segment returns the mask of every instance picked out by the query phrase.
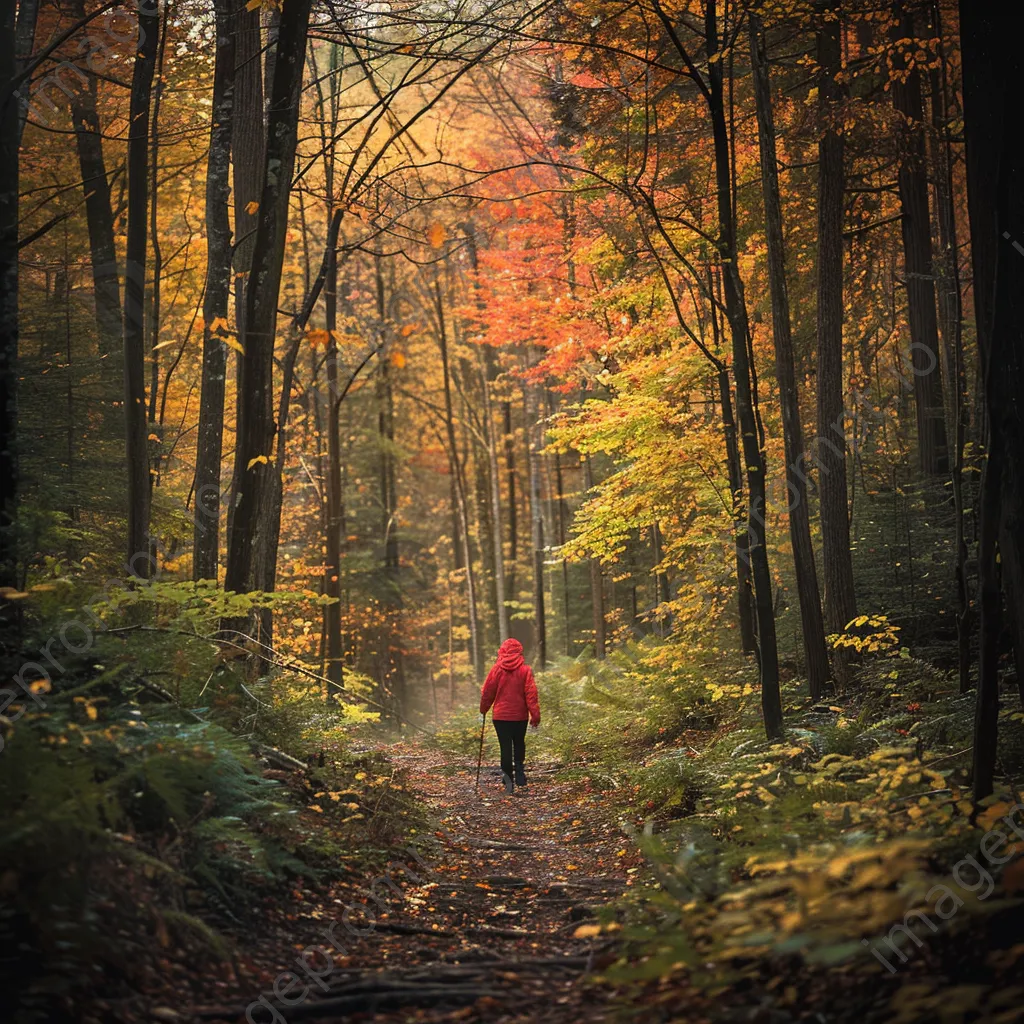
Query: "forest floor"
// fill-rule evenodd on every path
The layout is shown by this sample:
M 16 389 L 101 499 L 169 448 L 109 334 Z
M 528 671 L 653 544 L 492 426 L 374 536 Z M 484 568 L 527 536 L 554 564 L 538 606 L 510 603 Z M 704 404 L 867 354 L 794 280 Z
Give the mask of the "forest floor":
M 323 891 L 295 890 L 290 900 L 268 909 L 266 931 L 213 987 L 192 976 L 193 1005 L 151 1008 L 154 1019 L 241 1021 L 249 1022 L 348 1019 L 439 1021 L 593 1021 L 608 1017 L 615 990 L 593 975 L 615 958 L 608 953 L 609 936 L 591 923 L 595 910 L 638 885 L 644 871 L 641 856 L 624 836 L 612 804 L 584 784 L 559 781 L 553 763 L 528 765 L 530 784 L 510 798 L 501 791 L 496 770 L 485 766 L 476 790 L 476 761 L 408 743 L 386 748 L 387 757 L 441 825 L 423 860 L 396 849 L 387 869 L 373 877 L 336 884 Z M 295 961 L 310 945 L 329 948 L 331 963 L 321 951 L 306 953 L 307 972 Z M 396 883 L 389 889 L 385 871 Z M 364 905 L 372 916 L 360 916 Z

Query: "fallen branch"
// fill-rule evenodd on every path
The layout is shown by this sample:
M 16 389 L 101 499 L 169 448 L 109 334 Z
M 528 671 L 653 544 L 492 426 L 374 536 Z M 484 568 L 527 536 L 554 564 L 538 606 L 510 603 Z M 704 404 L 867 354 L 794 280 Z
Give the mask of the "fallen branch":
M 449 938 L 453 938 L 462 935 L 477 937 L 514 938 L 537 938 L 548 937 L 548 933 L 529 931 L 521 929 L 502 929 L 485 926 L 468 926 L 459 930 L 435 928 L 423 925 L 416 925 L 399 922 L 376 922 L 375 930 L 398 934 L 417 935 L 428 935 Z
M 474 987 L 489 973 L 527 973 L 535 971 L 560 970 L 583 972 L 594 966 L 595 956 L 584 956 L 536 958 L 520 960 L 493 960 L 467 964 L 442 965 L 414 969 L 403 974 L 388 972 L 356 979 L 347 979 L 338 987 L 329 989 L 330 994 L 322 999 L 307 1002 L 295 1007 L 278 1008 L 290 1021 L 404 1006 L 435 1005 L 449 1000 L 464 1003 L 493 995 L 493 990 Z M 190 1015 L 201 1020 L 231 1020 L 242 1017 L 247 1010 L 244 1006 L 195 1008 Z M 464 983 L 473 982 L 474 988 Z

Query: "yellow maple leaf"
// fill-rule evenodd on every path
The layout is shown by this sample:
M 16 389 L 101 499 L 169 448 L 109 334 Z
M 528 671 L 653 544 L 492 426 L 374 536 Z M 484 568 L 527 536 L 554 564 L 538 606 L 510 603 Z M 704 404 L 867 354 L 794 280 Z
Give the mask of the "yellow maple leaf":
M 249 460 L 246 469 L 249 470 L 258 463 L 269 464 L 269 458 L 265 455 L 259 455 Z
M 601 926 L 597 924 L 585 924 L 580 926 L 573 932 L 574 938 L 590 938 L 599 935 L 601 931 Z

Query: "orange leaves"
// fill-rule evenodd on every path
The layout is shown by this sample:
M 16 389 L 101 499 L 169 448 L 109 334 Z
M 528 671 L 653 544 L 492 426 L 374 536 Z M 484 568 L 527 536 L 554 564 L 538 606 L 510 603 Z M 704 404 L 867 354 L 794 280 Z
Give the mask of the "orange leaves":
M 447 231 L 443 224 L 439 222 L 435 222 L 429 228 L 427 232 L 427 240 L 430 245 L 435 248 L 442 246 L 447 237 Z

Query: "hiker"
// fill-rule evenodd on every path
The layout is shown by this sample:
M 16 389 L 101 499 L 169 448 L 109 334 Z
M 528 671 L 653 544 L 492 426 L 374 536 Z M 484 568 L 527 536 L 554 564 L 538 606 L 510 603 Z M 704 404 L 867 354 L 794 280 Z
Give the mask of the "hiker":
M 527 782 L 524 770 L 525 750 L 525 738 L 528 721 L 533 731 L 538 728 L 540 721 L 538 692 L 531 668 L 524 663 L 522 643 L 511 637 L 502 643 L 495 663 L 488 675 L 482 689 L 479 711 L 484 717 L 493 704 L 492 720 L 500 744 L 502 779 L 506 795 L 513 795 L 516 786 L 525 787 Z

